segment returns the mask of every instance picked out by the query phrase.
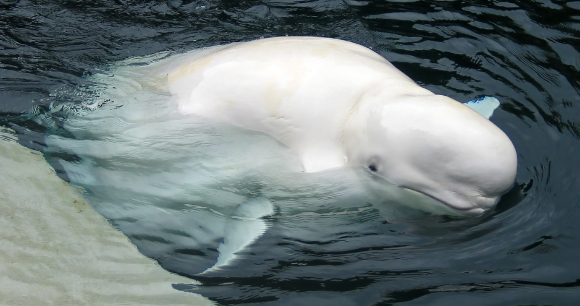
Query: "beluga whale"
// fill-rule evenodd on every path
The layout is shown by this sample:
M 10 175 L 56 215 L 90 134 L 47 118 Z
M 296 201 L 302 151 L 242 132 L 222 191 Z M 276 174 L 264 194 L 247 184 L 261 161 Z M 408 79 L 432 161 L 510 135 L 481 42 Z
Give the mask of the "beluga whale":
M 421 87 L 377 53 L 357 44 L 336 39 L 309 37 L 276 37 L 216 47 L 199 53 L 180 66 L 172 68 L 167 75 L 169 90 L 176 98 L 180 113 L 197 115 L 269 134 L 294 151 L 302 162 L 304 173 L 318 172 L 348 165 L 362 165 L 371 172 L 401 187 L 421 193 L 442 203 L 460 215 L 478 215 L 492 208 L 514 183 L 517 167 L 516 151 L 508 136 L 488 119 L 492 112 L 482 106 L 489 99 L 492 109 L 500 105 L 495 98 L 472 101 L 466 105 L 445 96 L 435 94 Z
M 158 237 L 150 241 L 177 240 L 189 249 L 218 251 L 217 258 L 199 255 L 200 270 L 207 273 L 229 266 L 272 225 L 288 224 L 285 229 L 292 228 L 304 216 L 326 214 L 320 225 L 369 210 L 383 220 L 424 213 L 475 216 L 490 210 L 514 183 L 517 167 L 516 152 L 510 138 L 488 119 L 500 104 L 493 96 L 462 103 L 422 88 L 380 55 L 365 47 L 337 39 L 309 37 L 278 37 L 211 47 L 178 54 L 164 53 L 121 61 L 105 73 L 92 75 L 91 81 L 97 85 L 98 95 L 89 95 L 83 108 L 71 107 L 75 112 L 67 116 L 64 126 L 75 138 L 53 135 L 45 140 L 54 152 L 74 152 L 76 157 L 63 160 L 64 153 L 54 155 L 70 180 L 87 191 L 86 195 L 99 211 L 130 236 L 135 234 L 141 249 L 157 252 L 143 237 Z

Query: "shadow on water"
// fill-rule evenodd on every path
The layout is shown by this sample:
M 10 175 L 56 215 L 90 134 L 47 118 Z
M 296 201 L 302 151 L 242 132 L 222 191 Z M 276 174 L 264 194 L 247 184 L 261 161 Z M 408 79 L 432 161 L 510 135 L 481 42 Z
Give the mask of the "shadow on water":
M 302 213 L 284 211 L 284 206 L 264 220 L 270 229 L 241 254 L 234 264 L 203 275 L 198 274 L 215 262 L 220 238 L 214 225 L 229 211 L 206 204 L 212 194 L 202 194 L 178 184 L 189 176 L 168 176 L 176 188 L 152 184 L 140 172 L 134 173 L 135 190 L 122 190 L 111 184 L 101 189 L 87 189 L 85 196 L 118 228 L 128 235 L 144 254 L 157 260 L 165 269 L 201 281 L 199 286 L 175 284 L 175 289 L 200 293 L 222 304 L 338 305 L 444 305 L 469 303 L 473 305 L 574 305 L 579 300 L 580 230 L 577 225 L 580 209 L 579 199 L 580 76 L 580 5 L 578 1 L 360 1 L 350 0 L 240 1 L 180 0 L 158 1 L 75 1 L 17 0 L 0 2 L 0 125 L 13 129 L 22 145 L 43 152 L 62 178 L 69 180 L 62 162 L 80 166 L 86 156 L 74 150 L 55 150 L 46 144 L 53 137 L 81 144 L 96 151 L 108 142 L 95 142 L 95 130 L 69 131 L 70 113 L 87 114 L 100 109 L 120 107 L 116 101 L 99 101 L 100 85 L 91 82 L 91 77 L 105 73 L 118 61 L 167 51 L 174 54 L 201 47 L 273 36 L 308 35 L 341 38 L 372 48 L 421 85 L 434 92 L 465 102 L 483 95 L 495 96 L 503 103 L 491 120 L 511 138 L 518 152 L 518 171 L 515 187 L 505 195 L 493 212 L 470 219 L 428 215 L 386 220 L 364 203 L 339 202 L 336 211 L 324 206 Z M 119 174 L 124 169 L 148 169 L 153 178 L 180 171 L 153 159 L 156 153 L 171 154 L 162 137 L 145 137 L 147 154 L 124 151 L 131 158 L 117 159 L 104 155 L 93 160 L 105 174 Z M 263 187 L 259 176 L 247 175 L 221 185 L 236 194 L 229 201 L 233 203 Z M 319 198 L 307 196 L 313 189 L 304 191 L 305 202 L 314 205 Z M 210 157 L 228 159 L 218 147 Z M 183 143 L 183 147 L 196 148 L 203 144 Z M 203 165 L 198 168 L 211 173 L 212 165 Z M 153 172 L 153 164 L 166 167 Z M 155 192 L 167 192 L 161 196 L 151 196 Z M 282 204 L 287 197 L 274 198 Z

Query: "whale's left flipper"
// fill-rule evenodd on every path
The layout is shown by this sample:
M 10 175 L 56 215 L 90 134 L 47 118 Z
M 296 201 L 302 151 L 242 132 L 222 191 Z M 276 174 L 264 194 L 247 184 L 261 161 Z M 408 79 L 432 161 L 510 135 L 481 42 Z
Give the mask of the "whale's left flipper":
M 488 119 L 491 117 L 494 111 L 500 104 L 500 103 L 495 97 L 486 96 L 481 98 L 477 99 L 464 103 L 464 104 L 477 112 Z
M 236 258 L 236 253 L 240 251 L 249 245 L 262 235 L 267 230 L 267 225 L 265 221 L 260 218 L 273 214 L 274 210 L 273 205 L 267 198 L 261 197 L 248 200 L 238 206 L 234 217 L 229 219 L 225 226 L 225 231 L 223 240 L 218 249 L 219 254 L 217 262 L 211 267 L 201 273 L 213 271 L 229 264 L 232 260 Z

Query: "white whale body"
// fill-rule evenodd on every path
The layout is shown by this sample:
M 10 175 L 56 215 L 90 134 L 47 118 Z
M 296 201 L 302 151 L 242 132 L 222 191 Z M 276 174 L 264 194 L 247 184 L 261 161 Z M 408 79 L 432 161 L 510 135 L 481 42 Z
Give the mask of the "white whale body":
M 396 218 L 416 209 L 437 214 L 476 215 L 490 209 L 513 184 L 517 161 L 514 147 L 504 133 L 487 119 L 500 102 L 489 96 L 463 104 L 421 88 L 379 55 L 359 45 L 334 39 L 299 37 L 282 37 L 208 48 L 177 55 L 160 54 L 121 62 L 109 72 L 91 77 L 100 94 L 95 98 L 90 92 L 86 105 L 75 105 L 64 124 L 74 138 L 52 135 L 45 139 L 51 150 L 76 154 L 79 158 L 57 159 L 71 181 L 87 191 L 85 195 L 101 214 L 112 220 L 128 235 L 149 236 L 168 241 L 177 241 L 191 249 L 218 251 L 218 255 L 199 258 L 203 273 L 219 270 L 244 255 L 240 252 L 255 242 L 273 223 L 264 217 L 275 214 L 278 222 L 296 223 L 291 216 L 307 213 L 354 214 L 370 205 L 385 219 Z M 322 226 L 326 226 L 334 218 L 321 218 Z
M 200 53 L 168 73 L 169 90 L 177 99 L 179 111 L 186 114 L 194 114 L 270 134 L 296 152 L 302 161 L 305 172 L 318 172 L 350 164 L 360 164 L 399 186 L 423 193 L 442 202 L 462 214 L 479 214 L 494 206 L 502 195 L 510 189 L 515 179 L 517 159 L 513 144 L 501 130 L 483 116 L 466 106 L 450 98 L 435 94 L 419 86 L 378 54 L 357 44 L 334 39 L 306 37 L 279 37 L 223 46 Z

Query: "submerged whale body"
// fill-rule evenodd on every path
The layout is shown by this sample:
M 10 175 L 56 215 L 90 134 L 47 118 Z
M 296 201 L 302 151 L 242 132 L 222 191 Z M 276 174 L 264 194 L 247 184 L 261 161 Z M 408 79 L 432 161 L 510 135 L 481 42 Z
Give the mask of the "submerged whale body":
M 360 45 L 335 39 L 307 37 L 279 37 L 221 46 L 199 53 L 180 66 L 172 67 L 167 76 L 169 91 L 176 97 L 180 113 L 193 114 L 270 134 L 291 149 L 299 156 L 305 172 L 317 172 L 352 164 L 363 165 L 376 174 L 401 187 L 422 193 L 443 203 L 457 213 L 465 215 L 480 214 L 494 206 L 511 187 L 515 179 L 517 159 L 513 144 L 503 132 L 486 118 L 470 108 L 450 98 L 435 94 L 419 86 L 378 54 Z

